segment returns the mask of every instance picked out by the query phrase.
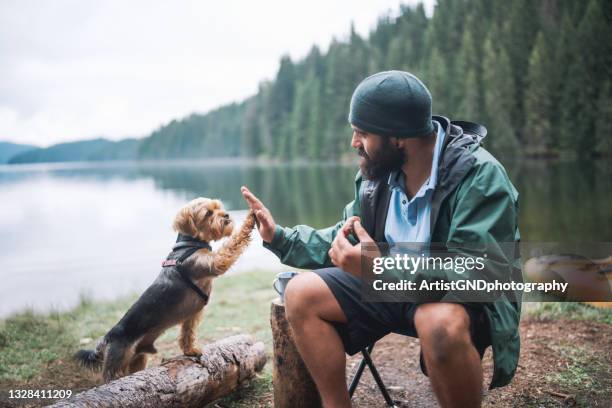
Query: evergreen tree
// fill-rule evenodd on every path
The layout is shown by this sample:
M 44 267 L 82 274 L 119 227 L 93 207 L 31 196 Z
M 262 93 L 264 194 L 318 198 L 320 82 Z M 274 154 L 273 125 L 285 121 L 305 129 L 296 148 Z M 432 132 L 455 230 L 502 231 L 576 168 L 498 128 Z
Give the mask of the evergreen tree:
M 468 29 L 469 23 L 464 30 L 462 44 L 457 63 L 459 68 L 459 76 L 460 80 L 456 82 L 455 87 L 460 90 L 458 101 L 457 113 L 457 117 L 466 120 L 476 121 L 481 120 L 480 89 L 480 82 L 477 76 L 478 71 L 478 67 L 481 61 L 479 60 L 471 30 Z
M 591 0 L 570 43 L 569 48 L 582 58 L 574 58 L 569 68 L 568 77 L 564 89 L 562 101 L 563 102 L 561 136 L 562 136 L 562 146 L 566 152 L 584 157 L 592 156 L 596 151 L 595 126 L 597 119 L 599 90 L 610 77 L 610 46 L 608 41 L 602 41 L 603 36 L 609 34 L 609 28 L 598 0 Z M 590 52 L 584 52 L 587 48 Z
M 598 112 L 595 125 L 595 132 L 597 143 L 596 149 L 598 154 L 608 157 L 612 157 L 612 121 L 609 119 L 612 118 L 612 80 L 607 80 L 601 90 L 597 105 L 598 107 Z
M 447 94 L 448 88 L 446 87 L 447 75 L 446 65 L 438 49 L 434 47 L 429 54 L 429 61 L 424 69 L 425 75 L 424 81 L 430 91 L 432 98 L 432 112 L 435 114 L 450 116 L 446 102 L 448 99 Z
M 512 111 L 512 120 L 517 130 L 522 130 L 524 122 L 523 99 L 523 94 L 527 78 L 529 59 L 531 52 L 539 27 L 538 16 L 536 12 L 535 3 L 531 0 L 513 0 L 505 26 L 504 34 L 505 38 L 506 49 L 511 65 L 511 73 L 514 83 L 516 96 L 513 100 Z
M 486 140 L 486 144 L 493 152 L 512 157 L 518 152 L 518 143 L 513 130 L 511 115 L 511 108 L 514 95 L 514 89 L 511 75 L 509 58 L 504 49 L 495 46 L 494 34 L 487 38 L 484 49 L 484 64 L 483 86 L 486 91 L 485 96 L 486 115 L 487 119 L 486 125 L 489 131 Z
M 542 154 L 547 152 L 547 138 L 550 136 L 552 117 L 550 109 L 551 98 L 550 69 L 553 65 L 549 63 L 552 59 L 548 52 L 543 32 L 539 32 L 530 59 L 527 86 L 525 97 L 526 130 L 524 133 L 524 145 L 527 152 L 533 154 Z
M 551 129 L 549 137 L 549 144 L 552 151 L 558 151 L 561 146 L 561 129 L 563 125 L 562 116 L 562 101 L 564 89 L 567 79 L 568 69 L 574 56 L 570 50 L 571 39 L 575 34 L 575 28 L 571 18 L 568 13 L 562 11 L 561 21 L 559 25 L 558 33 L 556 38 L 551 38 L 549 42 L 553 45 L 551 53 L 553 60 L 548 76 L 551 84 L 550 89 L 550 101 L 549 101 L 551 116 Z

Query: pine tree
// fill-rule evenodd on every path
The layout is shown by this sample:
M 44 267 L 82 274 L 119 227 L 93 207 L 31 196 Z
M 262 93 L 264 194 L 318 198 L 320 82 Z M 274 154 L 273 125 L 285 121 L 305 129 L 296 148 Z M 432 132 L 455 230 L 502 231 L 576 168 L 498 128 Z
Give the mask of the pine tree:
M 515 0 L 511 2 L 511 6 L 504 29 L 505 45 L 511 66 L 511 73 L 514 83 L 516 94 L 516 98 L 513 99 L 512 112 L 512 121 L 516 130 L 520 132 L 524 124 L 523 94 L 526 84 L 529 61 L 530 54 L 539 28 L 538 16 L 535 4 L 532 0 Z
M 512 124 L 511 111 L 512 102 L 514 97 L 514 86 L 512 81 L 509 57 L 503 48 L 495 46 L 495 32 L 486 39 L 484 50 L 483 88 L 485 89 L 485 101 L 487 122 L 485 123 L 489 131 L 485 141 L 487 145 L 493 152 L 512 157 L 517 153 L 519 147 Z
M 280 67 L 275 81 L 272 87 L 272 97 L 270 125 L 273 138 L 274 150 L 272 155 L 283 158 L 288 157 L 288 151 L 292 134 L 290 130 L 290 114 L 293 108 L 293 104 L 295 95 L 296 77 L 295 68 L 293 63 L 289 56 L 284 56 L 281 60 Z
M 584 157 L 590 157 L 595 153 L 596 147 L 595 125 L 597 120 L 599 90 L 610 77 L 610 46 L 608 41 L 601 41 L 610 30 L 598 0 L 591 0 L 569 45 L 571 51 L 578 55 L 582 55 L 582 59 L 574 58 L 569 68 L 568 75 L 563 94 L 562 101 L 563 105 L 561 134 L 562 140 L 562 146 L 566 152 Z
M 464 30 L 462 44 L 459 55 L 457 64 L 459 68 L 458 80 L 455 85 L 460 91 L 457 110 L 457 117 L 466 120 L 479 121 L 481 116 L 480 95 L 480 82 L 478 76 L 478 67 L 480 63 L 472 35 L 471 31 L 468 24 Z
M 245 101 L 245 115 L 242 122 L 240 155 L 243 156 L 257 157 L 261 152 L 259 128 L 258 118 L 259 114 L 258 108 L 257 97 L 254 96 Z
M 552 100 L 550 78 L 551 59 L 546 44 L 543 32 L 539 32 L 530 58 L 527 84 L 527 88 L 525 92 L 525 102 L 526 130 L 523 132 L 525 149 L 528 154 L 544 154 L 548 152 L 547 140 L 550 134 L 551 130 L 552 115 L 550 109 L 550 104 Z
M 609 158 L 612 157 L 612 120 L 609 118 L 612 118 L 612 80 L 607 80 L 601 90 L 597 105 L 598 109 L 595 127 L 595 131 L 597 143 L 596 149 L 598 154 L 602 155 Z
M 562 116 L 563 106 L 561 102 L 563 97 L 564 88 L 567 80 L 568 69 L 574 56 L 570 50 L 570 43 L 572 38 L 575 34 L 575 28 L 571 18 L 568 13 L 562 11 L 562 16 L 559 25 L 557 37 L 549 39 L 552 45 L 551 57 L 553 60 L 551 64 L 552 68 L 547 74 L 551 84 L 550 91 L 551 131 L 550 133 L 549 144 L 552 151 L 559 152 L 562 143 L 560 134 L 563 125 Z
M 424 69 L 425 75 L 424 82 L 430 91 L 432 98 L 432 113 L 437 114 L 448 116 L 450 115 L 446 101 L 448 100 L 447 93 L 448 88 L 446 87 L 447 75 L 446 65 L 438 49 L 434 47 L 429 54 L 429 59 L 426 66 Z

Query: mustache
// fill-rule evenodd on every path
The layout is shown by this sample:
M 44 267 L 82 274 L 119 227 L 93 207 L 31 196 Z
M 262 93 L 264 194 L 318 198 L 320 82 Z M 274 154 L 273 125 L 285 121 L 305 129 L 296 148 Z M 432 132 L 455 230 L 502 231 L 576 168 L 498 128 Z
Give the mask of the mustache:
M 369 159 L 370 158 L 363 148 L 359 148 L 357 152 L 359 156 L 363 157 L 367 159 Z

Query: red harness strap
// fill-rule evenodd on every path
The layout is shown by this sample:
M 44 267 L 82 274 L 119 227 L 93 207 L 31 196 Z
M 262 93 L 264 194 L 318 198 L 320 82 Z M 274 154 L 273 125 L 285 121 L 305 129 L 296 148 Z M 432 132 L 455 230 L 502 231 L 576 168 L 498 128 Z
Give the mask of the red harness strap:
M 170 259 L 172 260 L 164 260 L 161 265 L 162 267 L 175 266 L 177 265 L 177 261 L 174 259 Z

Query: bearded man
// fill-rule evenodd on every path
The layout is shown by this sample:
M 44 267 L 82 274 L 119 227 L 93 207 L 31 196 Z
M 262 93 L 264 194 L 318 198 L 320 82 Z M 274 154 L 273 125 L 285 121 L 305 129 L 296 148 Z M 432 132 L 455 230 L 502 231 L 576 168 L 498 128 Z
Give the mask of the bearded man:
M 277 225 L 268 209 L 244 186 L 241 192 L 258 219 L 258 229 L 266 247 L 279 257 L 284 264 L 314 271 L 300 274 L 290 281 L 285 293 L 286 311 L 298 350 L 315 382 L 325 407 L 350 407 L 350 400 L 345 379 L 346 353 L 353 355 L 391 332 L 419 337 L 421 346 L 421 369 L 427 374 L 440 405 L 444 407 L 475 407 L 481 404 L 483 379 L 481 361 L 485 349 L 492 344 L 495 366 L 490 387 L 506 386 L 513 377 L 518 362 L 520 302 L 504 297 L 487 302 L 406 301 L 379 302 L 362 299 L 362 246 L 367 243 L 441 243 L 456 250 L 464 243 L 487 243 L 490 259 L 486 266 L 487 279 L 508 279 L 521 263 L 518 254 L 501 250 L 501 243 L 518 242 L 518 194 L 500 163 L 480 145 L 487 129 L 469 122 L 452 122 L 443 116 L 432 116 L 432 102 L 430 92 L 418 78 L 408 72 L 388 71 L 378 73 L 363 80 L 353 92 L 348 119 L 353 131 L 351 144 L 360 156 L 360 169 L 355 180 L 355 199 L 345 207 L 342 220 L 332 227 L 316 230 L 303 224 L 290 228 Z M 432 279 L 431 271 L 419 270 L 409 276 L 415 282 Z M 458 275 L 451 271 L 437 271 L 436 278 L 448 281 L 456 280 Z M 467 273 L 461 278 L 476 278 Z

